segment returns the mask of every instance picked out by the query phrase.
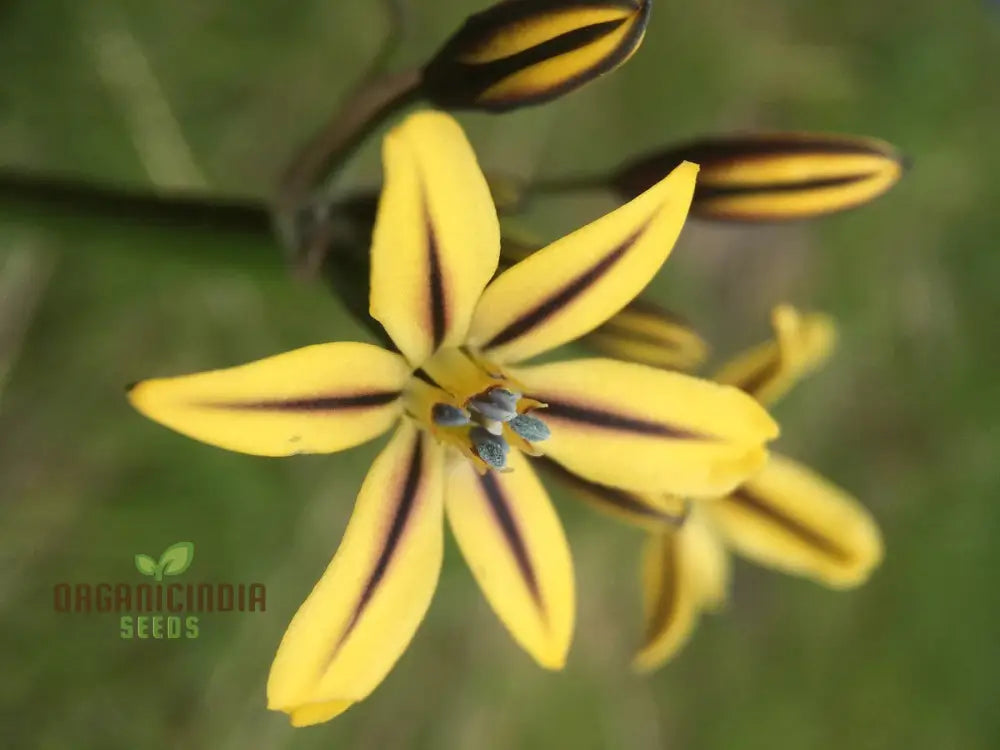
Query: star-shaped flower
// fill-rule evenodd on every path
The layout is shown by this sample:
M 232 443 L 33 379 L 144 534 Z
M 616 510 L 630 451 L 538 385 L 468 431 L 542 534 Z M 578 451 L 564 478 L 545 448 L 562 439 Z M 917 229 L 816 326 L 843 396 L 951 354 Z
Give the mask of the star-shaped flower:
M 500 230 L 487 185 L 459 125 L 444 114 L 426 112 L 413 115 L 384 139 L 385 181 L 373 234 L 370 309 L 399 352 L 364 343 L 330 343 L 308 347 L 229 369 L 139 382 L 129 391 L 132 404 L 147 416 L 191 437 L 231 450 L 269 456 L 340 451 L 396 428 L 363 483 L 337 555 L 293 619 L 279 647 L 267 686 L 269 707 L 289 713 L 295 726 L 326 721 L 372 693 L 405 649 L 429 606 L 442 560 L 444 514 L 485 596 L 518 643 L 544 667 L 558 669 L 564 664 L 574 621 L 574 585 L 568 544 L 548 496 L 523 454 L 540 454 L 591 480 L 635 491 L 719 496 L 738 485 L 766 461 L 764 443 L 777 435 L 777 427 L 761 406 L 738 389 L 638 365 L 596 358 L 516 368 L 512 365 L 587 334 L 628 303 L 651 280 L 668 255 L 684 223 L 698 168 L 687 162 L 633 201 L 496 276 Z

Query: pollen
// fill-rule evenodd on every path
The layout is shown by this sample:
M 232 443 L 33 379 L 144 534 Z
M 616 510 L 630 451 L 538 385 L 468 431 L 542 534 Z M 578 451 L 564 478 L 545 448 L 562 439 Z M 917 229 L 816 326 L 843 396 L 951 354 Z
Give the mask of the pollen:
M 502 471 L 507 468 L 507 457 L 513 444 L 523 451 L 536 454 L 532 444 L 548 439 L 552 433 L 549 428 L 537 415 L 526 413 L 544 406 L 517 391 L 502 385 L 495 385 L 466 399 L 463 406 L 445 402 L 434 403 L 431 408 L 431 419 L 435 426 L 444 429 L 437 435 L 457 444 L 470 458 L 477 458 L 485 464 L 482 469 L 490 468 Z

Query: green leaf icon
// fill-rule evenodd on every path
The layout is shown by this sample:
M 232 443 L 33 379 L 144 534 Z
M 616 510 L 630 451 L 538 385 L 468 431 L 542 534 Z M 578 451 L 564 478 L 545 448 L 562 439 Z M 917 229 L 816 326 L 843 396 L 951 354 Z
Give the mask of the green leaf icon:
M 157 580 L 161 580 L 163 575 L 172 576 L 179 575 L 188 569 L 192 563 L 194 552 L 194 546 L 192 542 L 178 542 L 167 548 L 160 557 L 159 563 L 157 567 Z
M 137 570 L 142 574 L 148 576 L 154 576 L 157 569 L 157 562 L 150 556 L 143 554 L 136 554 L 134 559 Z

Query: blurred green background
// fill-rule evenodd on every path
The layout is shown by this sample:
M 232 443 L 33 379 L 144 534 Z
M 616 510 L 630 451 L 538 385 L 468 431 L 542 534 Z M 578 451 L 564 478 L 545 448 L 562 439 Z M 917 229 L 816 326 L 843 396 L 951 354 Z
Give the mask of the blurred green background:
M 798 3 L 781 0 L 655 2 L 646 41 L 627 66 L 555 104 L 502 117 L 462 116 L 483 163 L 524 175 L 561 175 L 609 166 L 634 152 L 700 133 L 752 128 L 829 130 L 883 136 L 914 157 L 915 168 L 887 197 L 863 209 L 812 223 L 749 229 L 691 223 L 652 291 L 659 300 L 697 321 L 720 356 L 767 336 L 767 311 L 779 300 L 832 312 L 843 326 L 838 357 L 778 407 L 783 451 L 810 463 L 868 503 L 884 528 L 888 556 L 867 587 L 843 594 L 739 564 L 729 610 L 706 618 L 680 658 L 651 677 L 635 677 L 627 666 L 639 632 L 637 556 L 641 536 L 555 493 L 577 563 L 578 634 L 565 673 L 545 674 L 517 649 L 488 609 L 452 543 L 429 617 L 396 669 L 370 698 L 330 724 L 297 731 L 263 705 L 267 670 L 284 627 L 336 548 L 366 466 L 381 442 L 340 455 L 271 460 L 226 453 L 182 438 L 139 417 L 126 405 L 121 387 L 136 378 L 230 365 L 315 342 L 366 336 L 321 285 L 293 281 L 267 239 L 215 253 L 208 239 L 96 221 L 63 221 L 0 203 L 0 735 L 11 748 L 832 748 L 993 748 L 1000 745 L 997 687 L 1000 545 L 998 294 L 1000 215 L 1000 6 L 958 1 Z M 375 52 L 386 27 L 381 7 L 371 0 L 0 0 L 0 165 L 144 186 L 193 187 L 265 197 L 292 149 L 323 120 Z M 134 553 L 156 554 L 178 539 L 195 542 L 198 580 L 264 581 L 269 593 L 267 614 L 204 615 L 198 641 L 122 641 L 115 616 L 53 613 L 55 581 L 132 581 Z M 412 1 L 399 66 L 424 60 L 479 2 Z M 531 223 L 546 237 L 595 217 L 613 205 L 601 196 L 549 201 L 533 210 Z M 377 140 L 344 172 L 343 185 L 378 183 Z

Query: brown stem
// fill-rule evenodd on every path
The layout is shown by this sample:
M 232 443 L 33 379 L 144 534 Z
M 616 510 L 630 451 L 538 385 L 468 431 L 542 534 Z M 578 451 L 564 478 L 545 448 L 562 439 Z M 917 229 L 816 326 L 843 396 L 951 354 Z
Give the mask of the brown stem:
M 294 156 L 280 179 L 276 207 L 282 220 L 288 220 L 289 214 L 306 205 L 310 193 L 377 127 L 395 112 L 412 102 L 419 94 L 421 74 L 418 68 L 364 79 L 355 89 L 332 117 Z

